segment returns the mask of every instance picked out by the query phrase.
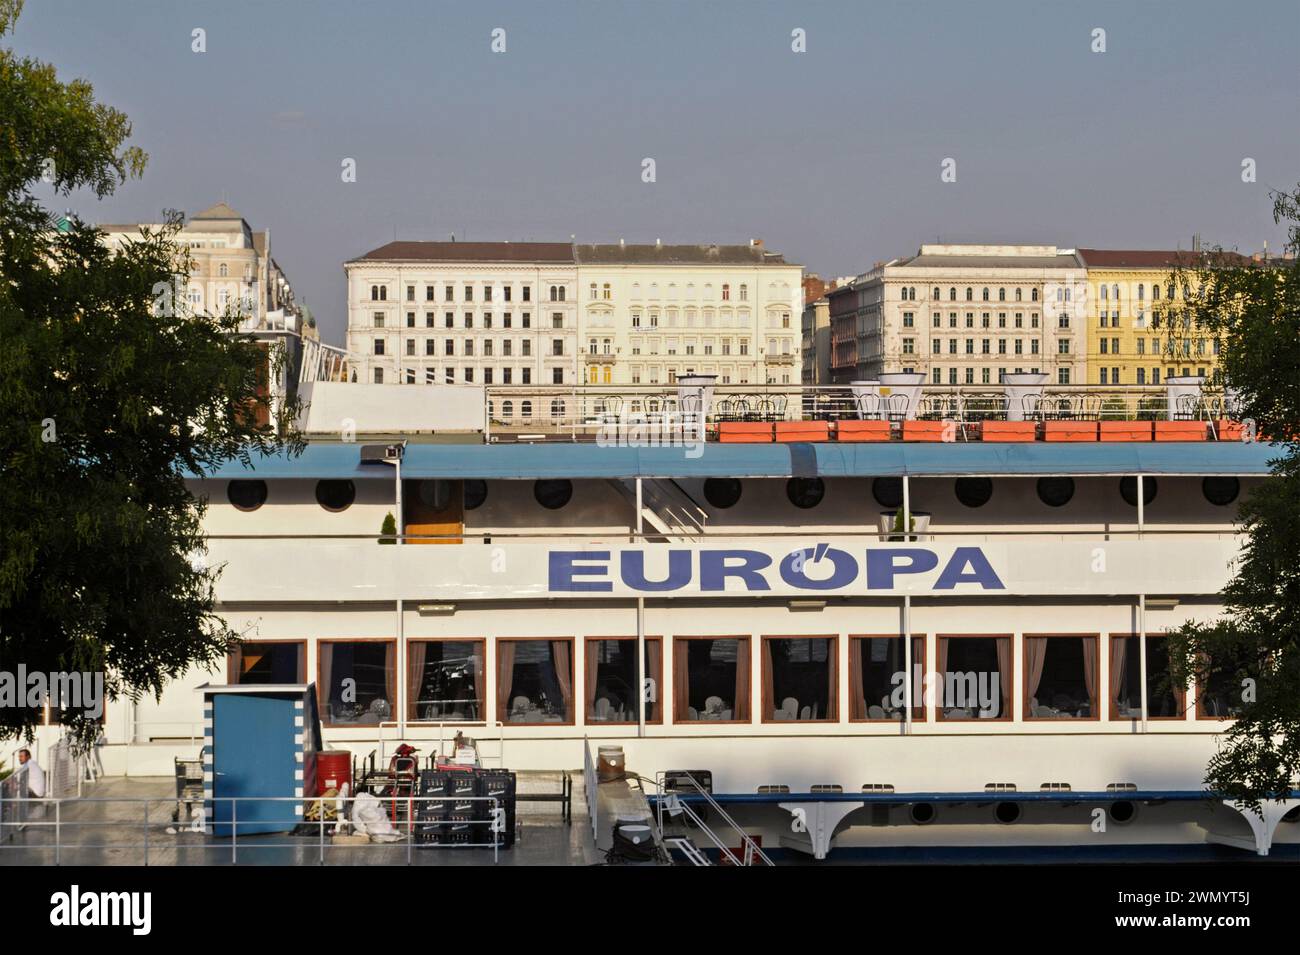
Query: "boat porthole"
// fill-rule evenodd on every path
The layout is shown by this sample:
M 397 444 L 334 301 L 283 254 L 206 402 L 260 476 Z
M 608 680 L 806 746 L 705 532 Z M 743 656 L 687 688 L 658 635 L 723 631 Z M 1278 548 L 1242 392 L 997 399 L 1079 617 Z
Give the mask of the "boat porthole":
M 902 506 L 902 479 L 895 477 L 879 477 L 872 482 L 872 494 L 876 501 L 882 508 L 891 509 L 896 509 Z
M 913 823 L 919 825 L 925 825 L 931 823 L 935 818 L 937 814 L 936 810 L 933 804 L 929 803 L 916 803 L 911 806 L 909 810 L 909 815 Z
M 821 503 L 825 493 L 824 482 L 819 478 L 805 478 L 797 477 L 789 479 L 786 488 L 787 498 L 794 506 L 803 509 L 810 509 Z
M 261 480 L 231 480 L 227 487 L 227 496 L 230 503 L 238 510 L 248 512 L 254 511 L 261 507 L 267 499 L 268 491 L 266 482 Z
M 534 483 L 534 497 L 538 504 L 549 510 L 557 510 L 564 507 L 571 500 L 573 492 L 572 481 L 565 479 L 553 479 L 549 480 L 539 480 Z
M 465 481 L 464 487 L 464 505 L 466 510 L 474 510 L 482 506 L 486 499 L 488 491 L 486 482 L 482 480 L 473 479 Z
M 340 512 L 346 510 L 354 502 L 356 493 L 354 481 L 348 480 L 338 480 L 331 479 L 317 481 L 315 493 L 317 501 L 323 508 L 332 512 Z
M 991 498 L 993 490 L 992 480 L 985 478 L 958 478 L 955 482 L 954 488 L 955 494 L 960 503 L 969 508 L 978 508 L 987 503 Z
M 1233 476 L 1211 476 L 1203 478 L 1202 485 L 1202 493 L 1208 502 L 1217 506 L 1227 506 L 1236 500 L 1240 491 L 1240 483 L 1238 478 Z
M 1111 804 L 1109 814 L 1113 822 L 1120 824 L 1126 824 L 1132 821 L 1136 814 L 1136 806 L 1132 801 L 1122 800 Z
M 1075 481 L 1070 477 L 1044 477 L 1038 479 L 1036 487 L 1038 498 L 1046 505 L 1052 507 L 1061 507 L 1068 503 L 1072 498 L 1075 492 Z
M 1012 824 L 1018 821 L 1021 815 L 1021 808 L 1019 804 L 1014 802 L 1001 802 L 996 804 L 994 811 L 995 817 L 999 823 L 1006 824 Z
M 713 507 L 720 509 L 726 509 L 735 505 L 740 499 L 742 492 L 742 485 L 740 479 L 728 478 L 710 478 L 705 481 L 703 491 L 706 501 Z
M 1127 476 L 1120 479 L 1120 493 L 1125 502 L 1133 507 L 1137 507 L 1137 478 L 1132 476 Z M 1150 504 L 1156 496 L 1158 489 L 1158 483 L 1156 477 L 1144 476 L 1143 481 L 1143 497 L 1144 505 Z

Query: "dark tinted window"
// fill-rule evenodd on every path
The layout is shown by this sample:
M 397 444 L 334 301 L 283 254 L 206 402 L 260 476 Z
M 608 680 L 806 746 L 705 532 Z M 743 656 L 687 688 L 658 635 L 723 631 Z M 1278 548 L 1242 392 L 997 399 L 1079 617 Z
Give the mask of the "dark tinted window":
M 548 509 L 559 509 L 565 506 L 571 499 L 573 491 L 572 482 L 566 479 L 557 480 L 539 480 L 534 483 L 534 497 L 541 506 Z
M 1120 479 L 1120 492 L 1125 502 L 1132 506 L 1137 507 L 1137 478 L 1133 476 L 1127 476 Z M 1156 478 L 1149 476 L 1143 476 L 1143 496 L 1144 504 L 1150 504 L 1154 499 L 1157 493 L 1158 485 Z
M 710 478 L 705 481 L 704 488 L 704 495 L 707 502 L 715 508 L 724 509 L 732 507 L 739 501 L 742 491 L 742 485 L 740 479 L 726 478 Z
M 316 489 L 316 499 L 321 506 L 330 511 L 341 511 L 347 509 L 355 501 L 355 484 L 349 480 L 322 480 L 317 482 Z
M 1213 476 L 1204 478 L 1202 484 L 1202 491 L 1207 501 L 1217 506 L 1225 506 L 1235 501 L 1240 493 L 1240 483 L 1238 478 L 1230 476 Z
M 975 508 L 981 507 L 991 499 L 993 488 L 992 481 L 987 478 L 958 478 L 955 483 L 955 494 L 960 503 L 968 507 Z
M 901 507 L 903 494 L 901 478 L 893 477 L 881 477 L 874 480 L 872 486 L 872 495 L 881 507 L 892 509 Z
M 1040 500 L 1045 504 L 1052 507 L 1061 507 L 1071 500 L 1075 491 L 1075 484 L 1073 479 L 1069 477 L 1044 477 L 1037 480 L 1037 494 Z
M 787 496 L 791 503 L 798 508 L 807 509 L 815 507 L 822 501 L 825 492 L 823 480 L 816 478 L 792 478 L 788 481 L 786 490 Z
M 259 480 L 233 480 L 228 483 L 227 492 L 228 498 L 231 504 L 241 511 L 252 511 L 261 507 L 266 501 L 268 492 L 266 482 Z
M 464 485 L 464 506 L 466 510 L 475 510 L 485 502 L 488 492 L 486 482 L 482 480 L 467 480 Z

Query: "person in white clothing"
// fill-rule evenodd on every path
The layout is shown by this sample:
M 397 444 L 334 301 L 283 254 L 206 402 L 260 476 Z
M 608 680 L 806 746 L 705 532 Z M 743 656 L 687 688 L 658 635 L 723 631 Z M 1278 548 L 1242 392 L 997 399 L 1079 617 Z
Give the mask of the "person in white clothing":
M 29 798 L 44 798 L 46 791 L 46 784 L 44 771 L 32 757 L 29 750 L 23 749 L 18 751 L 19 772 L 25 772 L 28 794 Z

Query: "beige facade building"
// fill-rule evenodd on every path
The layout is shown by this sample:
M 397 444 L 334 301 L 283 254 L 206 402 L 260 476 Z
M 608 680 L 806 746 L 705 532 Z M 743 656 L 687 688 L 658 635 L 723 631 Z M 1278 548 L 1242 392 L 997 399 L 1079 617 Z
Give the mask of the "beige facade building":
M 923 245 L 917 255 L 884 263 L 831 295 L 835 381 L 877 377 L 881 372 L 910 371 L 925 373 L 927 383 L 949 385 L 997 384 L 1004 374 L 1016 372 L 1044 372 L 1054 384 L 1085 384 L 1087 357 L 1084 321 L 1088 288 L 1084 266 L 1075 251 L 1046 246 Z
M 348 262 L 348 361 L 367 382 L 484 384 L 488 385 L 669 384 L 683 374 L 716 374 L 721 384 L 799 383 L 801 334 L 795 322 L 801 302 L 800 269 L 756 242 L 742 246 L 523 243 L 395 242 Z

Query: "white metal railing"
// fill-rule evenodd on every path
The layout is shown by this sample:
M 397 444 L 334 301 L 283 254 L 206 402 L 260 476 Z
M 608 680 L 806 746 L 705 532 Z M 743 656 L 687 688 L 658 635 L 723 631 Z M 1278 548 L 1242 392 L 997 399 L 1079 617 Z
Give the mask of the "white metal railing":
M 204 725 L 202 721 L 186 720 L 145 720 L 133 719 L 131 723 L 131 738 L 133 743 L 150 743 L 155 742 L 172 743 L 187 739 L 190 745 L 202 744 L 204 737 Z M 183 728 L 183 732 L 176 734 L 145 732 L 146 739 L 141 739 L 141 728 L 154 727 Z
M 373 742 L 378 747 L 380 763 L 386 765 L 388 758 L 387 743 L 404 743 L 435 742 L 435 737 L 427 734 L 437 726 L 436 752 L 455 756 L 447 750 L 447 744 L 454 741 L 456 732 L 472 729 L 477 733 L 484 728 L 497 729 L 496 737 L 484 737 L 476 734 L 473 738 L 480 765 L 489 760 L 494 760 L 498 768 L 505 769 L 506 724 L 498 720 L 439 721 L 435 724 L 423 721 L 407 721 L 403 723 L 389 720 L 378 723 L 379 735 L 378 740 L 350 739 L 339 741 L 350 746 L 364 746 Z M 485 755 L 478 747 L 484 740 L 497 742 L 498 748 L 496 755 Z M 390 728 L 397 731 L 391 739 L 385 735 L 385 730 Z M 333 730 L 347 728 L 343 726 L 333 726 Z
M 584 763 L 583 769 L 584 787 L 584 798 L 587 805 L 592 831 L 593 840 L 599 840 L 599 813 L 598 782 L 596 766 L 591 754 L 589 737 L 584 736 L 583 741 Z
M 654 780 L 658 794 L 656 807 L 659 830 L 663 832 L 663 815 L 666 810 L 671 815 L 684 814 L 692 823 L 732 864 L 748 866 L 759 860 L 764 866 L 774 866 L 773 862 L 762 850 L 755 840 L 735 821 L 700 783 L 689 773 L 673 773 L 688 783 L 692 791 L 689 795 L 701 797 L 713 813 L 723 820 L 740 839 L 741 857 L 737 857 L 734 851 L 724 843 L 693 808 L 674 791 L 665 789 L 665 773 L 661 771 Z
M 0 803 L 0 860 L 7 851 L 30 863 L 41 857 L 51 857 L 54 865 L 62 865 L 69 852 L 136 851 L 146 866 L 162 852 L 196 853 L 205 864 L 210 856 L 227 854 L 232 865 L 239 863 L 240 837 L 239 806 L 274 805 L 302 806 L 317 802 L 317 798 L 255 796 L 207 798 L 201 813 L 187 826 L 166 809 L 176 806 L 176 797 L 84 798 L 73 800 L 50 798 L 17 800 L 23 811 L 16 814 L 8 799 Z M 494 863 L 498 861 L 507 819 L 498 796 L 409 796 L 377 797 L 393 818 L 399 805 L 406 809 L 406 817 L 393 824 L 401 834 L 398 841 L 332 844 L 325 837 L 340 831 L 349 818 L 347 811 L 357 797 L 322 798 L 318 820 L 304 820 L 301 811 L 287 811 L 282 818 L 251 818 L 245 809 L 244 852 L 271 850 L 306 851 L 315 846 L 319 865 L 327 862 L 326 848 L 402 851 L 409 866 L 417 849 L 491 849 Z M 486 817 L 467 820 L 417 819 L 416 807 L 430 803 L 469 803 L 486 805 Z M 416 840 L 416 830 L 452 824 L 471 826 L 474 831 L 488 833 L 483 841 L 440 843 Z M 281 836 L 304 825 L 313 829 L 315 835 L 268 841 L 260 836 Z M 136 810 L 123 818 L 83 818 L 79 810 L 91 810 L 87 815 L 109 817 L 113 806 Z M 96 832 L 127 836 L 126 840 L 84 841 L 83 834 Z M 215 803 L 229 808 L 230 819 L 216 819 L 206 814 Z M 284 831 L 251 833 L 251 827 L 284 826 Z M 336 806 L 336 819 L 326 819 L 325 804 Z M 154 830 L 159 827 L 169 827 L 164 841 Z M 214 836 L 214 826 L 229 830 L 229 835 Z

